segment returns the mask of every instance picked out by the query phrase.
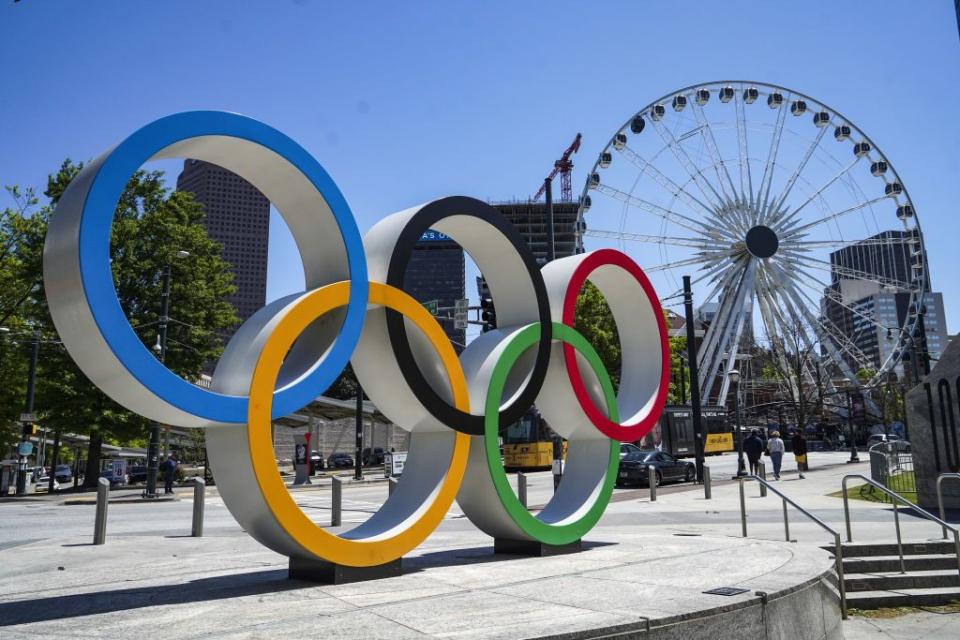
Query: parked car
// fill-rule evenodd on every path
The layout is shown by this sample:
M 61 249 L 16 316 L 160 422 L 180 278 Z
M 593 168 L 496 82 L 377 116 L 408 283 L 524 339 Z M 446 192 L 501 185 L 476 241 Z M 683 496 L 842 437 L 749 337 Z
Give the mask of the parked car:
M 354 461 L 353 457 L 346 453 L 342 452 L 337 452 L 330 455 L 327 460 L 327 466 L 330 468 L 337 468 L 354 467 Z
M 384 463 L 385 455 L 384 448 L 378 447 L 372 449 L 368 447 L 363 449 L 361 458 L 363 466 L 370 466 L 381 465 Z
M 312 474 L 319 470 L 323 470 L 325 466 L 323 457 L 320 453 L 316 451 L 312 451 L 310 457 L 310 473 Z
M 67 464 L 59 464 L 55 470 L 55 479 L 57 482 L 66 483 L 72 482 L 73 479 L 73 475 L 71 466 Z
M 100 475 L 101 478 L 105 478 L 109 481 L 111 488 L 126 485 L 128 482 L 128 475 L 115 473 L 114 468 L 107 468 L 102 471 Z
M 873 446 L 882 443 L 890 443 L 892 448 L 905 453 L 911 452 L 911 446 L 909 442 L 896 435 L 888 434 L 872 434 L 867 438 L 866 445 L 868 449 Z
M 621 443 L 619 456 L 621 460 L 629 454 L 633 452 L 638 452 L 643 450 L 636 445 L 629 443 Z
M 694 481 L 696 474 L 696 469 L 694 463 L 678 459 L 668 453 L 654 450 L 640 450 L 629 453 L 620 460 L 618 475 L 616 481 L 617 486 L 624 486 L 630 484 L 647 485 L 649 480 L 648 471 L 651 467 L 655 469 L 656 485 L 671 481 Z
M 128 480 L 131 484 L 142 483 L 146 483 L 147 477 L 147 469 L 146 465 L 135 465 L 130 467 L 128 474 Z

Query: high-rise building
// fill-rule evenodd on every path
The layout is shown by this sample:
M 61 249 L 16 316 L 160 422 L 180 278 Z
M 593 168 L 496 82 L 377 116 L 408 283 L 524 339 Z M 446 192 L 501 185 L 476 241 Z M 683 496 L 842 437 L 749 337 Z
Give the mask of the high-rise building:
M 491 205 L 507 218 L 526 241 L 540 267 L 548 262 L 548 228 L 545 202 L 516 201 L 510 202 L 492 203 Z M 579 206 L 577 202 L 553 202 L 553 228 L 555 257 L 560 258 L 573 255 L 576 249 L 575 227 Z
M 451 309 L 454 305 L 455 300 L 465 298 L 465 259 L 463 249 L 454 241 L 444 234 L 430 230 L 423 233 L 420 240 L 415 246 L 404 276 L 404 290 L 421 303 L 428 303 L 436 301 L 437 307 Z M 464 329 L 455 329 L 452 320 L 441 320 L 441 324 L 459 354 L 466 342 L 466 333 Z M 444 310 L 436 314 L 442 318 L 453 315 L 452 311 Z
M 236 291 L 229 299 L 236 309 L 241 322 L 265 305 L 270 204 L 268 199 L 254 186 L 239 176 L 219 166 L 204 161 L 187 159 L 177 181 L 177 190 L 192 193 L 196 201 L 203 205 L 206 213 L 203 223 L 210 237 L 222 245 L 222 256 L 232 267 Z
M 911 310 L 911 289 L 922 288 L 925 292 L 922 299 L 924 340 L 916 336 L 917 349 L 922 349 L 924 341 L 929 358 L 937 359 L 949 341 L 946 331 L 942 293 L 930 291 L 930 276 L 925 255 L 915 231 L 886 231 L 830 253 L 831 283 L 826 289 L 821 304 L 821 311 L 831 333 L 840 335 L 852 344 L 852 348 L 844 350 L 844 357 L 855 374 L 865 358 L 874 369 L 879 369 L 902 341 L 901 329 L 906 323 Z M 904 368 L 902 363 L 894 370 L 903 377 Z M 909 351 L 904 356 L 906 360 L 912 356 Z

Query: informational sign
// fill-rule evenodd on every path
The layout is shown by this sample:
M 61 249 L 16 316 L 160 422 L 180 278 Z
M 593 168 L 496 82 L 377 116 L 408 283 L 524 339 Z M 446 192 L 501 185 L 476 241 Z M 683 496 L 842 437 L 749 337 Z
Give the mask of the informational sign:
M 452 239 L 448 236 L 440 232 L 431 229 L 422 233 L 420 239 L 421 242 L 441 241 L 448 241 Z
M 295 447 L 294 448 L 294 464 L 295 474 L 294 485 L 311 484 L 310 477 L 310 436 L 309 432 L 304 434 L 298 434 L 294 436 Z
M 20 422 L 36 422 L 36 418 L 35 414 L 29 413 L 21 413 L 19 419 Z
M 127 465 L 125 460 L 121 459 L 115 459 L 111 461 L 111 470 L 114 478 L 118 478 L 123 477 L 126 473 L 126 469 Z
M 18 455 L 26 457 L 31 455 L 34 447 L 33 443 L 29 442 L 22 442 L 18 444 L 17 452 L 18 450 Z
M 393 477 L 402 475 L 404 468 L 407 452 L 386 452 L 384 462 L 385 477 Z
M 454 329 L 466 329 L 468 325 L 468 321 L 469 299 L 458 299 L 454 301 Z
M 439 300 L 431 300 L 422 303 L 423 307 L 427 309 L 432 316 L 436 316 L 438 314 L 439 304 Z

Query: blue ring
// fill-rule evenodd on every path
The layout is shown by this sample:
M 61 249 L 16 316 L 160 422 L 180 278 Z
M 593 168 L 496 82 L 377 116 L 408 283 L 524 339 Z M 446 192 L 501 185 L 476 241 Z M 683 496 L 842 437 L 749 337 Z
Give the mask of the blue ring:
M 159 119 L 138 130 L 109 152 L 92 183 L 83 205 L 79 233 L 79 269 L 88 306 L 100 332 L 121 364 L 143 385 L 159 398 L 187 413 L 216 422 L 241 423 L 246 421 L 248 398 L 215 393 L 196 386 L 174 374 L 152 355 L 133 331 L 117 299 L 110 267 L 110 240 L 113 217 L 117 202 L 130 177 L 155 154 L 174 143 L 194 137 L 216 135 L 248 140 L 274 152 L 301 171 L 326 200 L 338 225 L 346 251 L 351 283 L 346 316 L 334 344 L 322 362 L 294 384 L 275 392 L 272 415 L 276 418 L 305 407 L 331 385 L 346 365 L 359 339 L 365 316 L 368 294 L 367 268 L 361 236 L 349 206 L 337 186 L 318 162 L 304 149 L 284 134 L 261 122 L 233 113 L 209 111 L 197 111 L 176 114 Z

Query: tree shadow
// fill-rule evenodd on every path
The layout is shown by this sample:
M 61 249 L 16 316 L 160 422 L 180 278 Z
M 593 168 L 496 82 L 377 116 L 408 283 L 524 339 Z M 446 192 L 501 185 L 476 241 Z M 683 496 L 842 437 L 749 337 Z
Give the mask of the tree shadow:
M 177 585 L 170 584 L 88 593 L 62 595 L 0 603 L 0 627 L 56 620 L 156 606 L 218 600 L 314 587 L 312 583 L 288 579 L 286 568 L 203 578 Z

